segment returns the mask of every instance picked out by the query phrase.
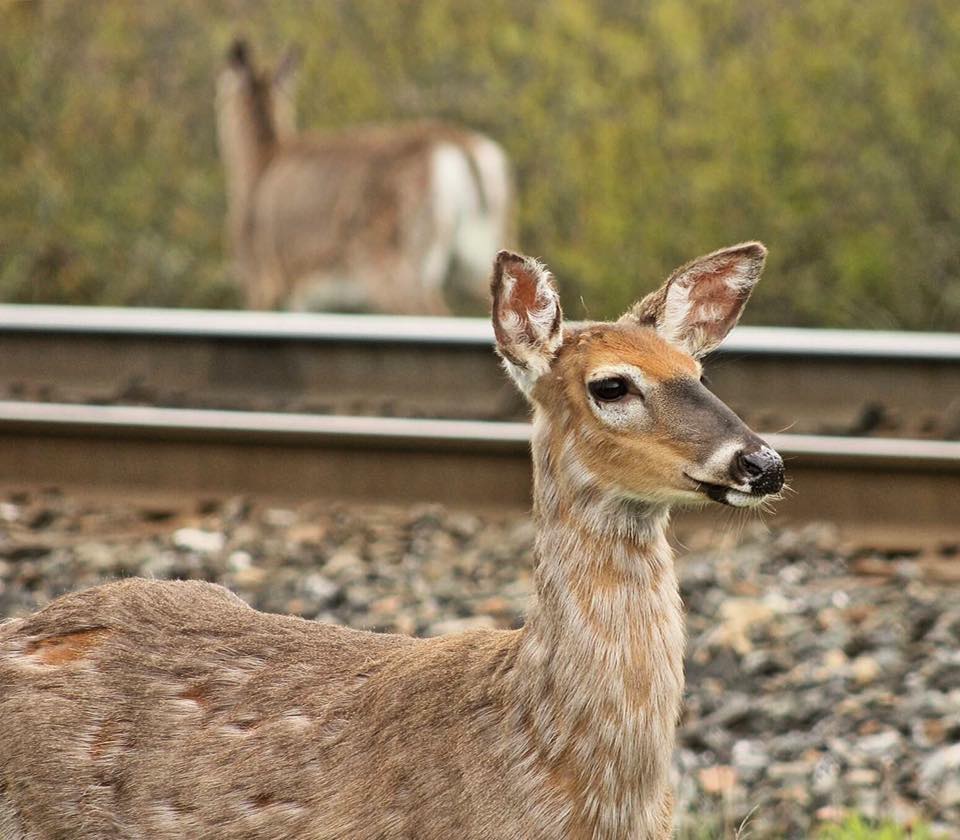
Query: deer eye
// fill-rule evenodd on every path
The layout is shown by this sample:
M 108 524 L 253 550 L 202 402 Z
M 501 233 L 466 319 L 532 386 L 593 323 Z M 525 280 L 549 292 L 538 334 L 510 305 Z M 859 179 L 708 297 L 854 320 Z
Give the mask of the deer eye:
M 588 388 L 591 395 L 600 402 L 613 402 L 619 400 L 627 394 L 629 390 L 629 386 L 627 380 L 622 377 L 610 377 L 598 380 L 589 383 Z

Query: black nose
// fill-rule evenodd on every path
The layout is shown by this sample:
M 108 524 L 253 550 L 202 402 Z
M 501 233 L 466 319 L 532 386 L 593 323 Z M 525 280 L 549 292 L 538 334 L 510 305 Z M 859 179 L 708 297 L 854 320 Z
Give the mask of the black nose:
M 749 484 L 752 492 L 757 495 L 764 495 L 777 492 L 782 488 L 784 481 L 784 467 L 782 459 L 777 452 L 766 446 L 762 446 L 751 450 L 741 450 L 735 458 L 734 471 L 740 479 Z

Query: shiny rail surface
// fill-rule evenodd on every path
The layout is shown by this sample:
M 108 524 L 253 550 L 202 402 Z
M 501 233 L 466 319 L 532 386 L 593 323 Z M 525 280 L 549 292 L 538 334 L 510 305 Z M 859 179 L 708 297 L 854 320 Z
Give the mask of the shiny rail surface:
M 178 337 L 236 338 L 268 341 L 287 340 L 470 345 L 492 346 L 493 332 L 487 319 L 469 318 L 228 311 L 210 310 L 0 304 L 0 333 L 53 333 L 135 335 Z M 731 353 L 896 358 L 960 361 L 960 335 L 945 333 L 792 328 L 739 326 L 725 343 L 724 352 Z
M 528 423 L 300 415 L 274 412 L 242 412 L 119 406 L 92 406 L 0 401 L 0 484 L 7 486 L 57 486 L 65 489 L 190 495 L 245 494 L 304 499 L 329 498 L 398 503 L 437 501 L 453 506 L 527 508 L 530 488 L 529 427 Z M 766 436 L 784 456 L 792 492 L 780 505 L 782 521 L 830 520 L 868 526 L 955 529 L 960 538 L 960 442 L 789 435 Z
M 476 319 L 0 305 L 0 397 L 33 401 L 105 404 L 143 404 L 171 407 L 508 421 L 526 419 L 528 409 L 503 376 L 492 349 L 492 331 L 486 320 Z M 712 388 L 754 427 L 816 434 L 941 439 L 960 439 L 960 335 L 738 327 L 706 365 Z

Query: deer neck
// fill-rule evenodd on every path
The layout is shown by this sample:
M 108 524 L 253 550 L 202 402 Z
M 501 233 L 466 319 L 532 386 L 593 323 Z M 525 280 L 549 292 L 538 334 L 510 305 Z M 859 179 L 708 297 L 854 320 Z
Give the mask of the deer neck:
M 520 663 L 531 703 L 524 719 L 541 772 L 572 801 L 571 825 L 588 836 L 631 837 L 658 833 L 669 818 L 669 773 L 676 723 L 683 687 L 683 618 L 672 554 L 665 534 L 669 509 L 603 496 L 573 453 L 573 447 L 551 444 L 549 427 L 538 419 L 534 434 L 535 514 L 538 521 L 535 574 L 537 601 L 521 635 Z
M 228 210 L 228 229 L 232 239 L 242 238 L 252 204 L 254 193 L 261 176 L 275 153 L 277 144 L 276 133 L 270 116 L 259 103 L 241 91 L 228 90 L 219 92 L 217 107 L 217 123 L 219 144 L 225 169 Z

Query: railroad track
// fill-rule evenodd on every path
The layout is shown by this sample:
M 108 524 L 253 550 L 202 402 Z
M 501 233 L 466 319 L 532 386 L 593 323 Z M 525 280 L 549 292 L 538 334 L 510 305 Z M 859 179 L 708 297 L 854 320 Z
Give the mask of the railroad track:
M 336 416 L 119 406 L 93 406 L 0 401 L 0 483 L 126 493 L 189 496 L 244 494 L 290 498 L 329 498 L 400 503 L 437 500 L 453 506 L 526 508 L 529 504 L 530 470 L 528 423 Z M 867 527 L 906 529 L 931 528 L 960 537 L 960 442 L 791 435 L 766 436 L 784 456 L 793 493 L 782 504 L 786 521 L 831 520 Z
M 453 505 L 523 507 L 529 504 L 530 472 L 526 412 L 496 362 L 488 323 L 479 320 L 16 306 L 0 306 L 0 395 L 14 398 L 0 401 L 0 484 L 153 494 L 252 494 L 293 498 L 325 497 L 387 502 L 440 501 Z M 740 327 L 707 364 L 712 388 L 784 453 L 794 495 L 782 503 L 783 518 L 793 521 L 824 519 L 883 528 L 933 528 L 960 536 L 960 442 L 941 439 L 960 431 L 960 336 Z
M 500 370 L 492 348 L 492 330 L 486 320 L 468 319 L 30 306 L 0 306 L 0 398 L 94 404 L 147 404 L 170 407 L 509 421 L 526 419 L 528 410 Z M 960 439 L 960 335 L 738 327 L 706 365 L 712 389 L 755 428 L 819 434 L 870 435 L 933 439 Z

